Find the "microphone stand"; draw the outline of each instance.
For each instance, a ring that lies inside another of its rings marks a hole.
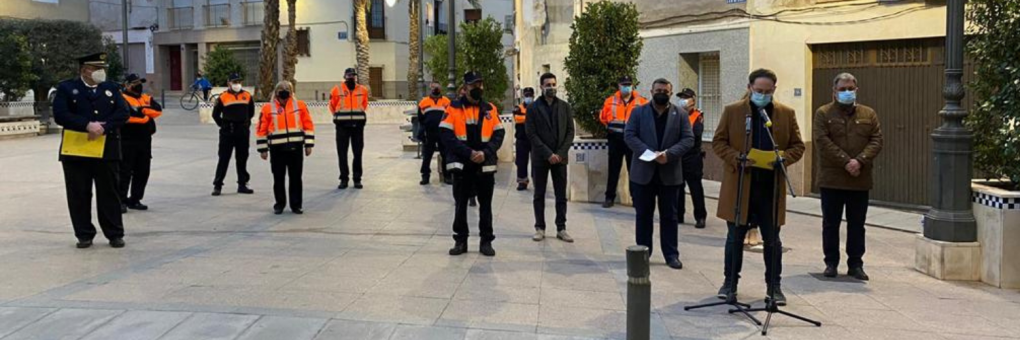
[[[738,157],[738,183],[737,202],[735,205],[735,214],[737,222],[737,228],[741,227],[739,223],[742,211],[742,196],[743,192],[742,188],[745,175],[747,156],[750,150],[751,130],[751,115],[747,115],[745,119],[745,143],[743,152]],[[751,310],[749,304],[738,302],[734,293],[724,297],[724,301],[688,306],[683,307],[685,311],[710,307],[727,305],[733,307],[728,313],[741,313],[754,322],[756,325],[761,326],[762,322],[749,313]],[[729,267],[731,271],[735,270],[738,259],[734,254],[731,258]],[[736,273],[726,273],[726,276],[734,280],[734,290],[736,287]]]
[[[773,206],[771,240],[773,244],[773,256],[768,260],[772,263],[771,279],[773,286],[778,277],[777,270],[782,264],[779,260],[783,248],[775,249],[774,244],[778,242],[779,237],[778,213],[780,196],[778,188],[781,185],[779,177],[780,175],[784,178],[790,193],[794,197],[796,197],[785,165],[785,160],[779,153],[779,148],[771,131],[771,127],[767,127],[764,131],[773,145],[775,156],[774,168],[778,168],[779,172],[774,172],[773,199]],[[768,313],[761,333],[764,337],[768,331],[773,314],[777,313],[815,325],[817,327],[821,327],[821,322],[809,319],[780,309],[775,300],[775,288],[769,290],[769,295],[765,302],[765,306],[761,308],[753,308],[746,310],[749,312],[755,312],[764,311]],[[765,111],[762,109],[758,112],[763,116],[763,121],[768,122],[769,120]],[[765,248],[769,248],[768,243]]]

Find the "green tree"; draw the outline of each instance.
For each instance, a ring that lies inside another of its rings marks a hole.
[[[974,131],[975,166],[989,177],[998,178],[1009,178],[1015,188],[1020,188],[1020,116],[1020,42],[1020,0],[970,0],[967,12],[967,22],[972,25],[975,33],[968,42],[967,49],[975,67],[975,76],[969,87],[977,102],[973,111],[967,118],[967,125]]]
[[[425,61],[426,72],[435,80],[446,87],[448,80],[448,40],[446,35],[435,35],[426,39],[424,49],[430,58]],[[462,82],[462,76],[465,71],[464,50],[463,37],[459,37],[456,41],[456,63],[457,67],[455,81],[455,86],[459,87]]]
[[[28,50],[28,45],[27,38],[12,31],[0,31],[0,50],[10,52],[0,59],[0,97],[0,101],[16,101],[23,97],[32,84],[36,77],[32,72],[32,64],[31,55]]]
[[[212,51],[209,51],[205,57],[205,62],[203,66],[204,74],[213,86],[225,86],[229,80],[229,76],[233,73],[237,73],[244,77],[244,70],[242,65],[234,56],[231,50],[226,48],[221,45],[217,45]]]
[[[13,31],[26,38],[32,62],[32,72],[36,77],[31,86],[34,91],[36,102],[46,102],[48,90],[62,80],[75,78],[79,73],[79,66],[76,59],[85,55],[105,51],[101,33],[96,27],[86,23],[63,20],[49,20],[35,19],[31,20],[13,19],[0,19],[0,31]]]
[[[599,120],[598,113],[606,97],[615,93],[617,78],[626,75],[634,77],[643,43],[639,35],[638,12],[634,3],[618,3],[602,0],[587,5],[585,12],[575,19],[571,26],[572,32],[569,42],[569,53],[565,61],[565,68],[569,75],[564,84],[575,113],[575,119],[581,128],[592,133],[597,137],[603,137],[606,132]]]
[[[107,54],[107,61],[108,65],[107,72],[107,78],[112,81],[121,82],[126,76],[126,71],[123,64],[122,55],[120,49],[122,45],[118,44],[111,38],[107,36],[102,37],[103,49]]]
[[[476,23],[462,23],[461,28],[464,43],[462,48],[458,48],[458,54],[464,53],[464,68],[477,72],[484,79],[485,89],[485,100],[495,104],[499,107],[506,98],[506,91],[509,86],[509,81],[506,66],[504,62],[504,47],[502,43],[503,32],[501,25],[491,17],[487,18]]]

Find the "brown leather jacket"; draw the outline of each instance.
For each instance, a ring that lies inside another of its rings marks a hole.
[[[871,190],[873,186],[872,171],[875,159],[883,148],[883,136],[877,115],[873,109],[859,103],[849,109],[834,102],[821,106],[816,112],[813,121],[813,137],[821,160],[816,182],[820,188],[866,191]],[[845,169],[846,164],[854,158],[862,164],[859,176],[853,177]]]

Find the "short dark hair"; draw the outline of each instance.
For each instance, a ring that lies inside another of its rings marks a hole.
[[[547,73],[542,74],[540,78],[540,85],[544,85],[546,79],[557,79],[555,75],[551,73],[547,72]]]
[[[773,83],[777,83],[777,78],[776,73],[768,69],[760,68],[750,73],[749,78],[749,84],[753,84],[757,79],[761,78],[765,78],[769,79],[773,81]]]
[[[672,88],[672,83],[666,79],[664,78],[658,78],[653,81],[652,86],[653,87],[658,84],[667,85],[671,88]]]

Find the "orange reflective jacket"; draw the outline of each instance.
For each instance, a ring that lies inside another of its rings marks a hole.
[[[437,99],[435,99],[429,96],[425,96],[418,104],[419,110],[423,115],[431,113],[437,113],[442,115],[450,105],[451,101],[447,98],[442,96]]]
[[[525,105],[523,104],[519,104],[518,106],[518,110],[515,110],[513,113],[515,124],[525,124],[526,120],[527,109]]]
[[[368,106],[369,91],[365,86],[358,84],[351,91],[344,85],[334,86],[331,91],[329,106],[330,111],[334,114],[334,121],[340,122],[343,121],[356,121],[363,122],[367,119],[365,114]]]
[[[622,133],[631,114],[635,107],[647,104],[647,100],[635,92],[631,92],[631,99],[629,102],[624,100],[621,93],[618,90],[614,95],[606,99],[600,117],[601,122],[611,130],[609,131]]]
[[[692,127],[694,126],[700,117],[701,116],[701,112],[700,111],[696,109],[692,109],[689,113],[689,120]]]
[[[304,102],[296,99],[291,98],[281,107],[276,99],[263,106],[256,135],[257,139],[257,148],[259,152],[268,151],[271,146],[278,146],[292,143],[309,147],[314,146],[314,126],[309,112]]]
[[[446,146],[448,162],[445,167],[449,170],[464,170],[466,164],[470,163],[470,151],[482,151],[486,153],[486,159],[481,166],[481,172],[495,172],[497,167],[496,163],[498,160],[495,153],[501,145],[504,132],[499,117],[497,109],[493,104],[488,103],[488,110],[483,110],[478,106],[464,105],[462,101],[458,101],[447,108],[445,117],[439,127],[453,132],[455,139],[451,140],[444,139],[444,144],[450,143]],[[478,131],[476,136],[469,136],[469,130]]]
[[[137,98],[124,93],[123,96],[128,105],[133,111],[140,112],[145,116],[143,117],[129,116],[127,123],[130,124],[146,124],[152,119],[160,117],[162,112],[152,107],[152,98],[147,94],[142,94]]]

